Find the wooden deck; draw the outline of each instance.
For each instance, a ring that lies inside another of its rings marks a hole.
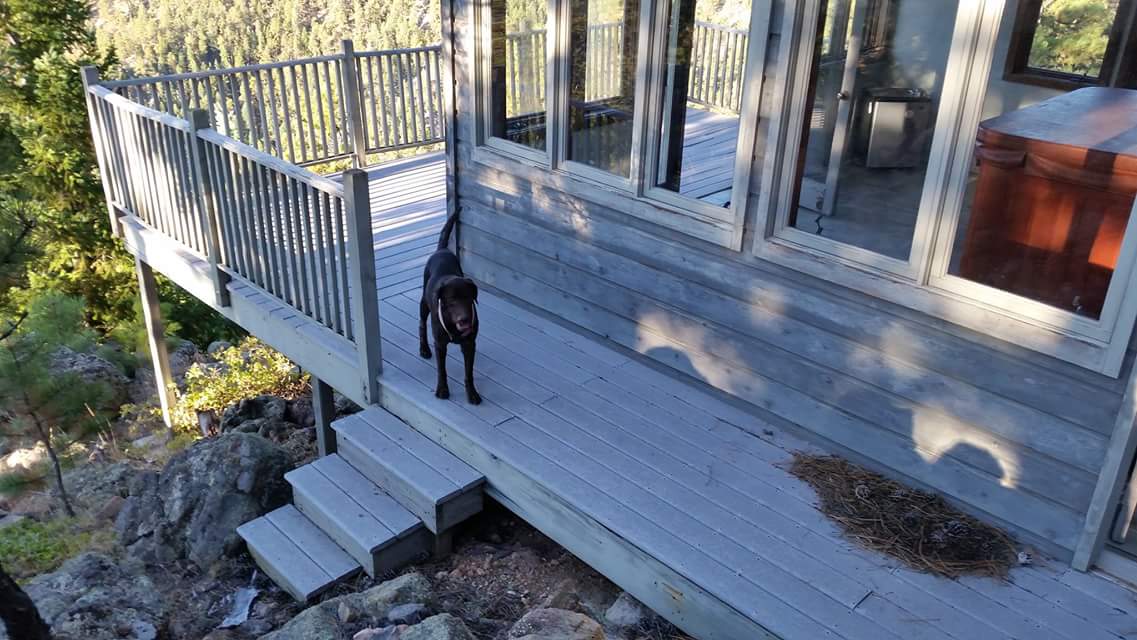
[[[442,157],[432,154],[372,171],[372,197],[381,299],[384,404],[488,477],[490,494],[660,612],[707,638],[755,638],[764,630],[781,638],[958,638],[1061,638],[1076,640],[1137,637],[1137,596],[1101,575],[1079,573],[1038,558],[1035,564],[1013,570],[1010,583],[976,577],[952,581],[917,573],[847,542],[817,508],[813,491],[785,470],[793,451],[812,448],[709,393],[664,374],[637,359],[484,290],[480,298],[481,330],[476,371],[484,403],[473,408],[460,393],[448,402],[432,398],[435,366],[417,355],[417,304],[422,264],[432,250],[444,214]],[[459,355],[452,349],[452,375],[460,376]]]
[[[684,146],[680,190],[680,194],[724,207],[728,202],[732,185],[735,154],[739,129],[739,120],[737,115],[721,113],[695,108],[688,108],[684,133]]]

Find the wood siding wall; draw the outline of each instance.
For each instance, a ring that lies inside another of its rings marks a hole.
[[[480,282],[514,296],[733,396],[741,405],[773,423],[812,435],[827,447],[911,483],[936,490],[971,511],[1008,527],[1024,540],[1067,559],[1077,541],[1120,404],[1122,388],[1133,360],[1131,352],[1118,381],[786,269],[685,236],[620,212],[634,203],[616,192],[503,157],[474,159],[470,12],[467,0],[455,0],[458,120],[456,129],[462,260],[465,271]],[[770,65],[776,64],[777,36],[770,42]]]

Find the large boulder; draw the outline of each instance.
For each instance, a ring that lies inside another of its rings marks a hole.
[[[292,494],[283,476],[291,467],[288,455],[279,447],[258,435],[234,432],[214,438],[202,440],[171,458],[162,471],[140,473],[131,481],[130,494],[115,523],[120,542],[135,556],[147,562],[166,562],[185,557],[204,570],[210,570],[221,558],[234,555],[242,549],[242,542],[236,532],[238,526],[288,502]]]
[[[130,381],[118,366],[96,354],[79,352],[67,347],[60,347],[52,355],[49,366],[50,373],[59,376],[68,375],[86,383],[97,383],[105,386],[108,394],[102,399],[102,406],[95,408],[117,413],[121,405],[129,400]]]
[[[282,627],[271,633],[261,636],[260,640],[349,640],[357,630],[367,627],[379,627],[391,609],[401,604],[420,603],[430,604],[433,599],[429,582],[419,573],[409,573],[359,593],[350,594],[327,600],[304,610]]]
[[[80,507],[95,512],[102,510],[109,504],[129,495],[131,482],[135,476],[143,470],[143,464],[129,460],[110,462],[91,462],[79,465],[63,473],[64,485],[72,497]]]
[[[161,635],[166,613],[166,606],[151,580],[142,573],[125,570],[103,554],[87,553],[68,560],[57,571],[34,578],[23,587],[35,603],[42,617],[51,627],[56,640],[153,640]]]
[[[511,629],[508,636],[509,640],[605,640],[606,636],[601,625],[591,618],[581,613],[559,609],[539,608],[531,611],[519,620]]]

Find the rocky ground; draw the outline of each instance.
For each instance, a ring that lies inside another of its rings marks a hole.
[[[156,425],[133,419],[72,454],[78,464],[65,475],[85,527],[99,530],[99,545],[68,560],[51,572],[21,580],[58,639],[279,640],[669,640],[686,637],[531,527],[495,504],[459,528],[452,555],[379,580],[363,575],[336,587],[309,607],[298,604],[257,570],[235,531],[236,526],[290,501],[290,492],[283,473],[315,457],[313,422],[310,400],[258,396],[233,405],[218,418],[218,433],[174,453]],[[0,504],[0,528],[24,518],[46,521],[62,517],[48,488],[37,488]],[[34,447],[8,446],[0,455],[0,468],[22,462],[35,469]],[[207,357],[186,347],[173,358],[180,370]],[[135,398],[143,391],[124,383],[123,393]],[[342,411],[354,410],[346,401],[340,403]]]

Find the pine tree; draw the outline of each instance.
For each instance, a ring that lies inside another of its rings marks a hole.
[[[51,293],[38,296],[30,305],[18,324],[10,324],[3,333],[7,335],[0,343],[0,404],[15,415],[8,428],[16,433],[33,436],[44,445],[51,462],[57,489],[65,512],[71,516],[75,515],[62,475],[62,464],[56,445],[68,435],[76,435],[102,418],[94,409],[103,405],[109,392],[105,384],[82,379],[77,374],[54,371],[52,365],[59,352],[65,348],[81,353],[92,353],[97,347],[95,335],[84,323],[84,311],[81,299]]]

